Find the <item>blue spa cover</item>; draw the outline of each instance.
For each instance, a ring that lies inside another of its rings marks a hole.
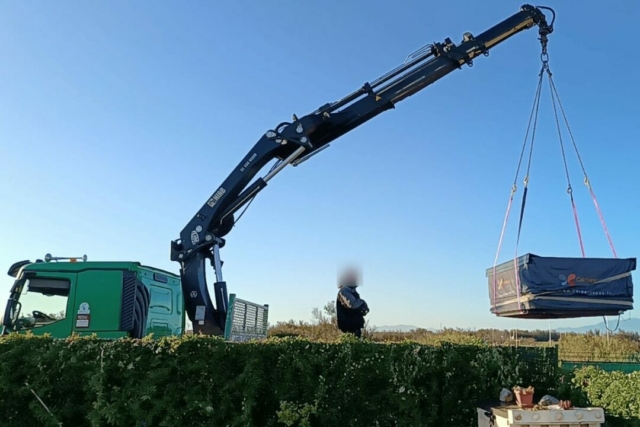
[[[518,274],[520,282],[520,298],[526,300],[526,308],[531,311],[539,310],[551,312],[556,311],[554,315],[550,314],[546,317],[580,317],[613,314],[633,309],[633,285],[631,273],[636,267],[636,258],[578,258],[544,257],[533,254],[526,254],[518,258]],[[514,261],[510,260],[495,267],[496,277],[494,288],[493,267],[487,269],[489,292],[492,312],[499,315],[518,311]]]

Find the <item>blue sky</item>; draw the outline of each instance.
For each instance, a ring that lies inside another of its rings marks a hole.
[[[0,195],[3,201],[1,264],[5,270],[14,261],[53,255],[86,255],[92,260],[135,260],[176,272],[179,266],[169,260],[169,244],[266,129],[342,97],[400,64],[409,53],[428,43],[450,37],[458,43],[465,31],[480,33],[519,10],[520,2],[499,1],[401,2],[298,2],[281,0],[277,2],[17,2],[3,2],[0,8]],[[229,236],[223,255],[229,291],[244,299],[271,304],[271,320],[310,319],[311,310],[335,298],[336,269],[345,263],[359,263],[365,272],[362,294],[370,304],[372,324],[410,324],[428,327],[548,328],[549,322],[499,319],[490,314],[486,269],[492,266],[506,206],[533,99],[540,64],[537,31],[533,28],[506,41],[469,68],[457,71],[335,142],[330,148],[297,168],[287,168],[261,193]],[[550,36],[549,50],[555,82],[620,257],[638,256],[640,231],[634,218],[640,202],[634,195],[640,180],[635,170],[639,153],[637,57],[629,51],[640,6],[637,2],[548,1],[557,13],[556,32]],[[568,197],[549,93],[544,85],[520,254],[577,257],[581,256]],[[572,150],[567,153],[587,256],[612,256]],[[513,210],[500,261],[508,261],[514,252],[517,212]],[[552,328],[595,323],[599,318],[551,322]],[[0,280],[0,292],[9,292],[11,277]],[[624,316],[638,317],[637,309]]]

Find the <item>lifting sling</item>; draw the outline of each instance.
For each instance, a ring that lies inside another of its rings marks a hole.
[[[619,260],[605,221],[570,127],[550,70],[546,35],[541,34],[542,53],[540,57],[542,63],[532,109],[509,198],[492,270],[487,270],[490,287],[490,295],[493,313],[502,317],[533,318],[538,319],[569,318],[616,315],[633,308],[631,271],[635,269],[636,258]],[[576,228],[582,259],[564,259],[564,265],[571,264],[568,268],[579,269],[586,278],[569,272],[554,276],[547,274],[552,270],[556,273],[561,270],[559,258],[541,257],[531,254],[518,257],[518,249],[526,204],[542,84],[545,74],[548,79],[555,119],[567,183],[567,192],[569,196]],[[590,259],[586,257],[579,220],[569,173],[558,113],[558,106],[562,115],[584,176],[584,183],[588,189],[613,255],[613,259]],[[531,141],[523,188],[513,263],[509,262],[497,265],[509,216],[517,188],[517,183],[530,132]],[[508,293],[497,294],[505,286],[516,295]],[[602,277],[603,271],[614,277]],[[614,288],[603,290],[608,283]],[[601,263],[599,267],[592,267],[596,262]],[[593,291],[595,285],[600,286],[597,291]],[[523,282],[525,276],[531,279]]]

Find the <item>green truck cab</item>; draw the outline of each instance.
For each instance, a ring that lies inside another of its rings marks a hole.
[[[2,335],[17,333],[49,334],[55,338],[63,338],[73,335],[94,335],[106,339],[115,339],[124,337],[141,338],[151,334],[155,338],[166,336],[179,336],[187,333],[185,304],[180,275],[144,265],[138,262],[100,261],[87,261],[86,255],[81,258],[54,258],[48,253],[43,260],[15,262],[7,273],[15,279],[2,319]],[[269,306],[255,303],[238,298],[230,293],[224,333],[225,340],[237,342],[267,338]]]

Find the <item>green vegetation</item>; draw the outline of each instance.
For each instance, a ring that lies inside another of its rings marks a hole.
[[[2,425],[8,427],[30,425],[58,427],[59,421],[64,426],[248,426],[354,426],[437,425],[474,426],[476,422],[476,401],[497,395],[502,387],[523,384],[554,393],[557,385],[557,351],[553,348],[523,348],[443,343],[431,346],[408,343],[379,343],[355,340],[345,336],[334,342],[314,342],[298,338],[272,338],[265,342],[236,344],[223,342],[219,339],[190,336],[175,338],[103,341],[96,339],[75,337],[63,340],[21,335],[0,339],[0,377]]]
[[[640,371],[629,373],[616,371],[610,372],[591,366],[587,366],[576,370],[571,374],[562,378],[560,393],[568,397],[575,405],[580,406],[590,405],[603,407],[607,415],[607,427],[640,427]]]
[[[444,342],[485,346],[502,346],[538,348],[550,347],[557,349],[558,359],[566,365],[579,367],[562,373],[558,380],[556,397],[571,400],[575,406],[602,406],[607,413],[607,427],[640,427],[640,377],[640,335],[636,333],[597,331],[584,334],[550,332],[546,330],[507,330],[485,329],[476,330],[446,329],[437,332],[421,329],[408,332],[380,332],[368,327],[364,335],[373,342],[413,342],[425,345],[437,345]],[[328,341],[339,339],[340,333],[336,330],[333,306],[330,302],[323,310],[313,309],[313,322],[281,322],[270,328],[270,336],[296,336],[318,341]],[[587,366],[588,362],[607,368],[603,370],[596,366]],[[584,362],[585,366],[581,367],[579,362]],[[566,361],[577,362],[570,365]]]
[[[632,334],[565,334],[549,337],[549,331],[516,331],[506,331],[484,330],[477,331],[447,330],[441,331],[379,332],[367,327],[364,341],[337,332],[331,303],[322,310],[314,310],[314,322],[282,322],[270,328],[270,337],[266,342],[235,344],[216,338],[196,336],[108,340],[80,336],[58,341],[46,336],[13,335],[0,338],[0,378],[2,425],[8,427],[28,425],[89,427],[106,426],[304,426],[308,427],[342,425],[358,426],[437,425],[476,426],[476,401],[497,397],[501,388],[518,385],[535,386],[537,392],[571,400],[577,406],[594,405],[606,408],[609,427],[640,427],[640,381],[640,373],[607,372],[591,366],[570,371],[560,369],[560,359],[600,361],[637,360],[640,348],[638,337]]]
[[[438,331],[419,329],[408,332],[395,332],[377,331],[367,325],[364,335],[371,341],[380,342],[400,342],[409,341],[421,344],[431,345],[443,342],[506,346],[518,346],[557,347],[560,360],[582,362],[640,362],[640,334],[635,333],[598,331],[585,334],[549,332],[548,330],[509,330],[487,329],[468,330],[458,329],[445,329]],[[329,302],[321,309],[313,308],[311,322],[280,322],[269,329],[270,336],[294,336],[301,337],[314,341],[331,341],[339,338],[341,334],[336,327],[334,302]]]

